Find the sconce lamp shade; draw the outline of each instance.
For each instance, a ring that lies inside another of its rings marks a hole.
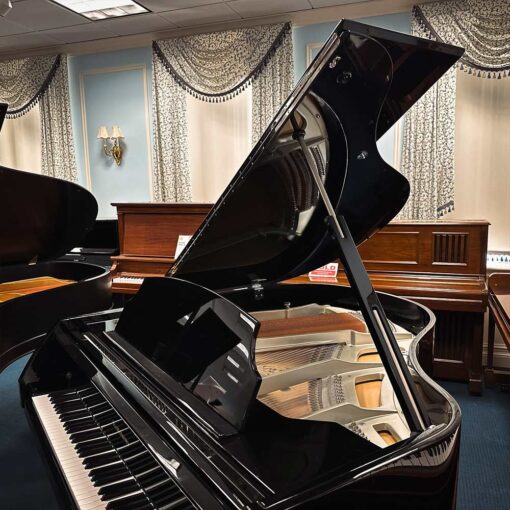
[[[112,129],[112,133],[111,137],[119,139],[120,138],[124,138],[124,136],[119,126],[113,126]]]
[[[109,138],[108,132],[106,126],[100,126],[99,129],[97,137],[98,139],[102,139],[105,140]]]

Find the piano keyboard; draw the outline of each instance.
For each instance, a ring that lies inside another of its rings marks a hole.
[[[122,284],[135,284],[140,285],[143,283],[144,279],[145,278],[133,276],[119,276],[112,279],[113,283]]]
[[[78,508],[82,510],[106,509],[111,510],[155,510],[194,510],[193,506],[115,410],[93,386],[86,386],[80,388],[54,392],[31,398],[35,409]]]

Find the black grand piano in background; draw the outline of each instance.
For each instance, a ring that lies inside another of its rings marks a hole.
[[[56,259],[78,243],[92,227],[97,213],[97,203],[90,192],[69,182],[40,175],[0,167],[0,209],[2,213],[0,220],[0,371],[12,361],[35,348],[39,340],[61,319],[108,308],[111,302],[111,284],[108,270],[92,264],[56,261]],[[8,106],[0,105],[0,128]]]
[[[149,278],[123,310],[109,311],[62,321],[33,355],[20,380],[22,399],[58,486],[64,508],[151,509],[331,509],[335,508],[454,509],[460,432],[460,412],[456,402],[423,371],[430,360],[434,318],[426,308],[408,300],[374,292],[355,247],[384,225],[400,210],[410,192],[406,179],[381,160],[375,143],[462,54],[458,48],[345,21],[340,23],[166,278]],[[278,283],[335,259],[340,257],[352,286],[294,285]]]

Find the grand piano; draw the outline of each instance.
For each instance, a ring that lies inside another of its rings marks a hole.
[[[356,247],[394,217],[408,198],[409,182],[380,158],[375,142],[461,56],[461,49],[342,20],[235,177],[165,277],[146,278],[137,295],[122,308],[61,321],[32,356],[20,379],[21,398],[61,496],[63,508],[98,509],[324,509],[339,508],[454,509],[460,434],[460,411],[456,402],[424,373],[431,360],[434,318],[427,308],[404,298],[374,292]],[[279,283],[339,257],[347,273],[350,286],[283,284]]]
[[[61,319],[109,308],[111,301],[111,283],[108,269],[91,264],[55,260],[78,243],[92,227],[97,213],[97,202],[91,193],[77,185],[66,181],[36,174],[0,167],[0,208],[2,215],[0,222],[0,371],[17,358],[33,350],[46,333]],[[7,109],[6,104],[0,106],[0,128]]]

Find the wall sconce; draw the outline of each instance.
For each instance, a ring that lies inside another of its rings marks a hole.
[[[122,132],[118,126],[113,126],[111,136],[108,133],[106,126],[100,126],[98,133],[97,138],[103,140],[103,149],[106,156],[112,157],[118,166],[120,165],[122,158],[122,149],[120,145],[120,139],[124,138]],[[107,144],[110,139],[111,145]]]

